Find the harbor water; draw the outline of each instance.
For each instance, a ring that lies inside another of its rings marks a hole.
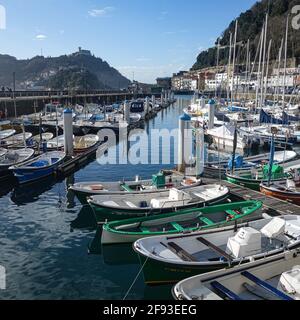
[[[117,246],[101,248],[101,229],[97,229],[92,211],[88,206],[82,207],[72,194],[67,193],[68,186],[74,182],[87,181],[119,181],[125,179],[133,179],[137,175],[143,178],[149,178],[161,169],[174,168],[174,151],[171,155],[171,161],[169,165],[161,164],[139,165],[100,165],[97,161],[91,162],[77,172],[62,181],[57,181],[52,178],[34,185],[20,188],[11,186],[7,183],[1,183],[0,194],[0,243],[1,247],[0,264],[6,268],[6,290],[0,290],[0,299],[123,299],[140,270],[140,265],[137,257],[130,246]],[[159,128],[174,129],[178,128],[178,118],[190,101],[190,97],[178,97],[177,103],[162,111],[145,125],[145,130]],[[142,273],[133,286],[127,297],[129,299],[171,299],[170,287],[149,287],[145,286]],[[159,152],[163,153],[165,149],[161,147]]]

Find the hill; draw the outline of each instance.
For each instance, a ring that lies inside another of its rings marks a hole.
[[[278,56],[281,40],[285,34],[286,23],[287,15],[295,5],[299,5],[299,0],[264,0],[259,2],[258,2],[249,10],[241,14],[238,18],[238,27],[237,42],[242,42],[242,44],[238,50],[237,56],[240,61],[244,61],[246,44],[249,38],[250,40],[250,49],[252,62],[254,60],[259,41],[260,35],[267,11],[269,14],[268,39],[272,39],[273,43],[271,53],[271,59],[274,60]],[[194,70],[208,67],[212,67],[216,65],[217,48],[214,47],[202,52],[197,56],[197,61],[192,68]],[[299,30],[294,30],[290,22],[288,45],[288,58],[300,58],[300,34]],[[220,46],[229,46],[230,42],[230,33],[234,34],[235,28],[235,21],[232,21],[229,26],[216,41],[216,45],[220,39]],[[220,51],[220,64],[228,64],[229,49],[227,48]]]
[[[112,68],[108,63],[99,58],[95,57],[90,54],[82,54],[78,53],[56,57],[49,57],[37,56],[31,59],[23,60],[19,60],[14,57],[7,55],[0,55],[0,85],[12,87],[13,79],[12,73],[16,72],[16,87],[19,88],[43,87],[53,89],[112,89],[127,88],[130,83],[130,81],[119,73],[116,69]]]

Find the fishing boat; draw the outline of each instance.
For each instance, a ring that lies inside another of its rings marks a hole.
[[[69,190],[73,192],[82,204],[87,204],[87,198],[96,195],[109,195],[107,194],[115,195],[127,193],[132,193],[136,194],[160,191],[164,189],[169,189],[174,187],[178,189],[185,189],[197,186],[201,184],[201,180],[197,179],[193,177],[184,177],[184,176],[175,174],[171,172],[162,171],[160,173],[153,175],[152,179],[146,180],[140,180],[138,176],[135,181],[103,182],[81,182],[70,186]]]
[[[232,268],[224,269],[195,276],[184,280],[178,283],[172,290],[173,297],[177,300],[198,300],[202,301],[209,300],[300,300],[300,287],[299,283],[300,267],[300,257],[299,250],[291,250],[287,252]]]
[[[0,131],[0,143],[1,145],[1,141],[4,139],[6,139],[12,136],[16,133],[16,130],[10,129],[8,130],[4,130]]]
[[[1,140],[0,143],[1,146],[6,148],[10,148],[21,145],[22,144],[26,144],[26,140],[27,141],[32,137],[32,133],[27,132],[23,132],[25,133],[16,134],[9,137]]]
[[[268,182],[264,182],[260,184],[260,190],[264,195],[275,197],[285,201],[292,202],[295,204],[300,205],[300,171],[299,169],[294,171],[296,174],[297,178],[289,179],[278,181],[273,181],[269,184]]]
[[[103,226],[102,239],[102,244],[105,245],[111,244],[132,243],[139,239],[151,236],[164,235],[184,234],[207,229],[210,228],[214,228],[241,221],[247,218],[262,207],[262,203],[255,201],[244,201],[244,202],[225,204],[194,209],[189,210],[178,213],[174,212],[162,215],[131,219],[107,223]]]
[[[65,152],[56,151],[51,152],[47,152],[33,159],[19,165],[10,166],[9,171],[10,169],[18,180],[19,184],[23,184],[36,181],[54,174],[59,165],[62,164],[66,157]]]
[[[268,164],[260,168],[252,168],[248,170],[237,170],[232,173],[228,172],[226,174],[226,178],[228,182],[246,187],[256,191],[260,191],[260,184],[265,183],[269,181],[269,166]],[[297,164],[298,169],[300,169],[300,161],[296,161],[294,162],[288,163],[284,165],[273,165],[271,172],[271,181],[275,183],[282,180],[287,178],[291,175],[290,170]]]
[[[47,150],[51,151],[56,150],[62,150],[64,146],[64,135],[61,135],[54,138],[47,142]]]
[[[208,272],[226,268],[230,268],[253,261],[257,261],[280,254],[284,256],[286,251],[300,248],[300,216],[289,215],[280,217],[257,220],[241,225],[185,235],[149,237],[136,241],[133,246],[134,250],[138,253],[143,270],[145,282],[148,284],[164,284],[177,282],[187,278]]]
[[[9,169],[10,166],[22,163],[28,160],[33,157],[34,153],[34,149],[26,148],[24,149],[8,150],[5,154],[1,156],[0,161],[0,180],[5,179],[11,176],[12,175],[10,170]]]
[[[100,139],[98,135],[95,135],[90,134],[80,137],[74,137],[74,152],[76,153],[80,153],[85,152],[92,148],[96,147],[100,143]]]
[[[203,185],[184,190],[180,190],[175,188],[152,193],[151,193],[116,195],[101,195],[93,196],[88,199],[89,204],[95,213],[96,221],[101,223],[107,218],[114,220],[125,219],[135,217],[139,217],[180,211],[192,208],[198,208],[219,203],[224,200],[229,196],[229,190],[227,187],[220,185]]]
[[[245,160],[242,156],[236,155],[234,161],[234,168],[235,172],[238,171],[245,170],[249,172],[252,168],[259,168],[263,163],[268,161],[271,153],[262,154],[245,158]],[[204,167],[205,169],[205,174],[215,178],[220,176],[225,177],[228,170],[232,168],[232,158],[228,161],[206,163]],[[274,164],[280,164],[289,162],[293,160],[297,157],[297,153],[295,151],[291,151],[287,150],[288,151],[278,151],[274,153]]]

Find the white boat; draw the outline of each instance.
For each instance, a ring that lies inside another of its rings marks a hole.
[[[9,170],[10,166],[22,163],[28,160],[33,157],[34,153],[34,149],[26,148],[24,149],[8,150],[0,159],[0,179],[1,179],[5,178],[11,175],[11,172]]]
[[[207,130],[207,134],[213,138],[213,141],[216,146],[218,146],[218,149],[224,150],[233,149],[234,139],[234,135],[235,127],[229,124],[224,124],[226,125],[209,130]],[[238,135],[237,144],[237,149],[244,150],[247,146],[247,145],[244,139]]]
[[[192,277],[179,282],[172,290],[173,295],[176,300],[266,300],[300,300],[300,259],[299,250],[292,250],[260,260],[251,262],[243,265],[228,269],[224,269]]]
[[[46,141],[46,142],[51,140],[52,139],[53,139],[54,134],[49,132],[45,132],[47,133],[42,133],[40,137],[40,135],[33,136],[32,138],[34,142],[39,143],[40,143],[40,140],[45,141]]]
[[[99,136],[97,135],[88,134],[89,135],[87,135],[81,137],[77,137],[79,136],[74,137],[74,152],[79,153],[84,152],[98,145],[100,140]]]
[[[134,249],[139,255],[142,265],[147,259],[147,264],[143,270],[146,283],[153,284],[160,282],[167,283],[172,283],[186,279],[186,274],[193,276],[207,272],[241,265],[255,260],[259,261],[265,258],[281,254],[284,256],[285,252],[292,249],[300,248],[300,216],[290,215],[286,216],[257,220],[230,229],[216,230],[210,232],[170,237],[166,236],[161,236],[142,239],[135,242]]]
[[[12,136],[16,133],[16,130],[10,129],[8,130],[4,130],[0,131],[0,140],[2,140],[8,138]],[[1,141],[0,143],[1,145]]]
[[[9,148],[20,145],[25,144],[27,140],[28,140],[32,137],[32,133],[26,132],[24,133],[16,134],[7,138],[1,140],[0,145],[3,147],[9,147]]]
[[[197,179],[193,177],[184,177],[181,175],[177,175],[173,173],[165,172],[153,175],[152,179],[144,180],[140,180],[139,177],[134,181],[102,182],[100,181],[88,182],[80,182],[70,186],[69,188],[77,197],[82,204],[87,204],[87,198],[96,195],[114,195],[127,193],[134,194],[147,193],[151,192],[160,191],[172,188],[182,189],[186,189],[197,186],[201,184],[201,180]]]
[[[160,214],[174,212],[192,208],[196,208],[216,204],[226,199],[229,195],[229,189],[225,186],[214,184],[216,185],[204,185],[181,190],[174,188],[167,190],[152,193],[113,195],[99,195],[93,196],[88,199],[88,203],[92,207],[98,223],[104,217],[114,218],[115,220],[136,217],[146,216],[152,214]]]

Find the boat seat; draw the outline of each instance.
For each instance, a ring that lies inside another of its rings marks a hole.
[[[181,227],[178,223],[174,222],[170,224],[179,232],[183,232],[184,230],[185,229]]]
[[[212,288],[223,295],[225,295],[228,299],[238,301],[242,300],[239,296],[224,286],[218,282],[217,281],[213,281],[210,285],[212,286]]]
[[[175,243],[174,242],[170,242],[167,244],[169,249],[174,253],[181,259],[184,261],[195,262],[200,262],[194,256],[190,254],[185,250]]]
[[[203,244],[214,251],[219,254],[223,257],[225,258],[231,263],[233,259],[232,258],[230,255],[220,248],[216,246],[207,240],[202,237],[197,238],[197,240]]]
[[[290,297],[276,288],[272,286],[268,283],[267,282],[260,279],[254,275],[247,271],[245,271],[240,274],[245,277],[254,283],[261,288],[273,294],[282,300],[295,300]]]
[[[205,217],[200,217],[200,220],[206,224],[206,225],[211,226],[215,224],[209,219]]]

